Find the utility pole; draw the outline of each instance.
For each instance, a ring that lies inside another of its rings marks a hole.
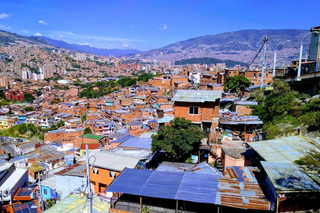
[[[263,43],[264,47],[263,60],[263,64],[261,78],[261,83],[260,90],[262,90],[263,83],[264,71],[266,67],[266,43],[267,43],[269,39],[268,37],[264,37],[264,41],[263,39],[264,45]]]
[[[276,67],[276,57],[277,55],[275,51],[274,54],[274,58],[273,71],[273,77],[274,79],[276,75],[275,71]]]
[[[41,186],[41,181],[40,172],[38,172],[38,176],[39,188],[39,193],[40,191],[39,195],[40,205],[42,212],[44,212],[44,208],[42,194],[41,189],[42,191]]]
[[[92,207],[92,197],[93,197],[91,189],[90,179],[90,175],[89,158],[89,154],[88,145],[86,145],[86,161],[87,177],[87,203],[88,213],[92,213],[93,212]]]

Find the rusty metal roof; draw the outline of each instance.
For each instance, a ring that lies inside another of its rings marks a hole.
[[[226,171],[223,173],[225,177],[219,179],[218,187],[218,191],[216,200],[217,204],[230,207],[245,209],[270,210],[271,203],[267,200],[256,179],[254,173],[260,171],[255,167],[226,167]],[[217,202],[220,201],[220,203]]]
[[[171,172],[171,170],[166,171],[158,171],[131,169],[124,170],[113,182],[106,190],[107,191],[118,192],[141,196],[196,202],[203,203],[207,203],[243,209],[270,210],[271,203],[267,200],[253,173],[259,170],[255,167],[229,167],[223,178],[215,171],[213,171],[209,174],[201,174],[194,172]]]

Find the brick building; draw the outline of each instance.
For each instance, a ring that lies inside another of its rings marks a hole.
[[[193,90],[178,90],[174,96],[172,100],[174,103],[174,109],[175,117],[183,117],[187,119],[192,121],[192,123],[199,124],[201,128],[207,131],[213,128],[217,127],[218,123],[219,116],[220,102],[222,91],[215,91]]]
[[[23,101],[24,99],[24,92],[17,90],[7,90],[4,94],[5,98],[8,100]]]
[[[232,107],[233,111],[238,113],[239,116],[251,115],[252,111],[252,108],[249,106],[253,106],[258,105],[258,103],[253,101],[235,101]]]

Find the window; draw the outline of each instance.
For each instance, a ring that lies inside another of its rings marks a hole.
[[[99,174],[99,169],[95,167],[92,167],[92,173],[95,174]]]
[[[47,195],[48,194],[47,189],[44,189],[44,194]]]
[[[109,172],[109,177],[114,178],[115,178],[116,174],[116,172],[110,171]]]
[[[189,108],[189,114],[192,114],[190,115],[195,114],[199,114],[198,110],[199,112],[199,108],[196,106],[192,106],[190,107]]]
[[[263,76],[261,75],[263,74],[259,73],[259,77]]]

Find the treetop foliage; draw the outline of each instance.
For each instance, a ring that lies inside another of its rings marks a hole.
[[[239,75],[236,75],[232,77],[228,76],[226,79],[226,83],[225,81],[224,86],[225,91],[228,91],[234,93],[238,93],[238,94],[242,92],[250,86],[251,86],[251,84],[250,80],[243,76]]]
[[[152,152],[162,151],[166,152],[167,157],[173,161],[183,162],[190,157],[190,155],[198,150],[202,138],[204,138],[205,134],[199,127],[191,123],[191,121],[184,118],[175,118],[174,120],[170,121],[169,125],[160,127],[156,135],[152,135]]]

